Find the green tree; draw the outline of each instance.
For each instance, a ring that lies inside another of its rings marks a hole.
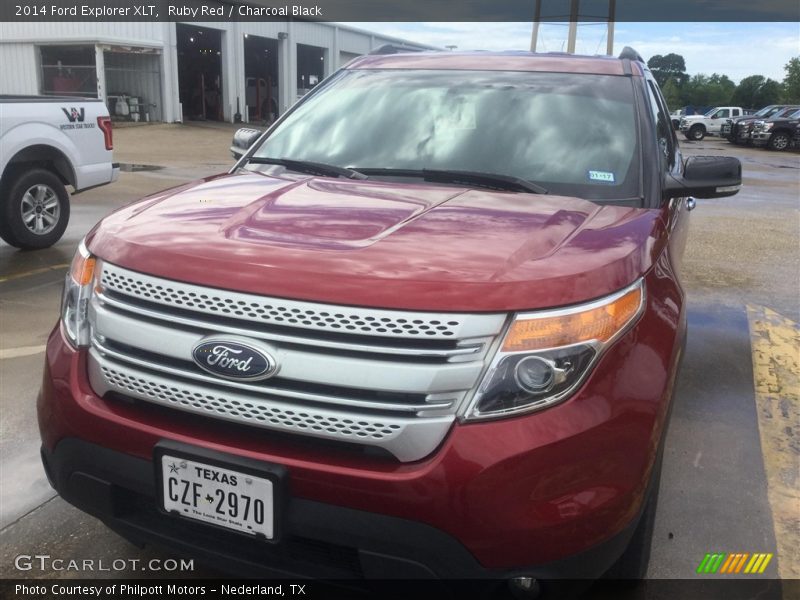
[[[665,100],[670,111],[678,109],[683,105],[681,101],[681,90],[674,78],[670,78],[661,89]]]
[[[741,105],[744,106],[759,109],[767,105],[780,103],[783,90],[782,84],[772,79],[767,79],[763,86],[759,89],[753,99],[753,103],[750,105]]]
[[[674,53],[665,55],[654,55],[648,60],[647,64],[660,87],[664,87],[669,79],[674,79],[679,87],[688,79],[686,72],[685,60],[682,56]]]
[[[730,104],[737,85],[726,75],[720,75],[715,73],[710,76],[708,81],[710,102],[708,103],[715,105],[723,105]]]
[[[694,106],[705,106],[710,104],[710,96],[708,82],[708,76],[701,74],[695,74],[689,79],[683,87],[683,98],[684,104]]]
[[[745,107],[754,107],[758,104],[755,99],[761,89],[767,81],[765,77],[761,75],[752,75],[741,80],[734,93],[732,100],[733,104]]]
[[[785,66],[784,69],[786,74],[783,83],[783,101],[787,103],[800,103],[800,56],[792,58]]]
[[[741,80],[734,93],[731,101],[733,105],[741,106],[747,108],[759,109],[771,104],[776,104],[780,102],[782,93],[782,87],[780,83],[774,80],[766,78],[761,75],[752,75]]]
[[[697,106],[706,106],[729,105],[736,88],[732,80],[725,75],[715,73],[710,76],[703,74],[697,74],[691,77],[684,87],[684,100],[686,104]]]

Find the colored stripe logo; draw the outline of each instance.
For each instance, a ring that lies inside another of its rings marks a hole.
[[[707,553],[695,571],[699,574],[763,574],[773,557],[773,553]]]

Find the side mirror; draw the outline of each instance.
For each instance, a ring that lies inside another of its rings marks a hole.
[[[255,142],[256,142],[263,132],[262,130],[251,128],[240,128],[235,132],[230,149],[233,156],[236,160],[240,159]]]
[[[741,185],[741,164],[738,158],[722,156],[695,156],[685,159],[683,176],[679,178],[668,176],[664,189],[665,198],[692,196],[699,198],[718,198],[732,196],[739,192]]]

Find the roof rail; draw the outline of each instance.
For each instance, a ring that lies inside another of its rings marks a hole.
[[[627,59],[641,62],[645,62],[644,60],[638,52],[629,46],[625,46],[621,52],[619,56],[620,59]]]
[[[405,52],[422,52],[423,49],[415,47],[398,44],[393,44],[385,44],[368,52],[371,55],[384,55],[395,54]]]

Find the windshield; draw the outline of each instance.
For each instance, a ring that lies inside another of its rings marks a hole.
[[[715,114],[718,109],[717,108],[713,108],[708,111],[709,112],[704,113],[703,117],[710,117],[714,114]]]
[[[600,75],[483,71],[428,71],[424,70],[347,70],[312,95],[287,116],[256,151],[254,156],[314,161],[356,169],[394,169],[412,171],[427,169],[475,171],[516,177],[543,185],[552,193],[596,199],[634,198],[639,196],[639,162],[633,88],[630,78]],[[271,168],[257,165],[251,168]]]
[[[800,114],[800,110],[796,107],[792,107],[781,110],[779,114],[772,115],[773,117],[778,118],[795,118]]]
[[[768,106],[763,108],[757,112],[752,116],[756,117],[769,116],[782,109],[781,107],[772,106]]]
[[[792,118],[792,119],[796,118],[800,118],[800,109],[798,109],[794,112],[788,115],[788,118]]]

